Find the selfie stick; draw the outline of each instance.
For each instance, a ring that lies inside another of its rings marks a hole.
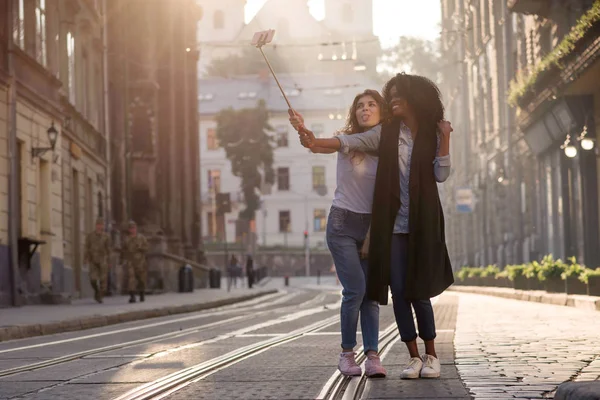
[[[262,49],[263,46],[272,41],[275,31],[273,30],[264,31],[256,32],[254,36],[251,44],[259,49],[267,64],[288,106],[290,113],[294,113],[291,105],[277,77],[270,63],[267,58]]]

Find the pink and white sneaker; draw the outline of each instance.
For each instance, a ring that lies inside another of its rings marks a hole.
[[[379,355],[368,355],[365,364],[365,373],[367,377],[374,378],[384,378],[387,374],[386,369],[382,366]]]
[[[359,365],[357,365],[355,358],[355,352],[342,352],[339,359],[338,368],[343,375],[348,376],[358,376],[362,375],[362,371]]]

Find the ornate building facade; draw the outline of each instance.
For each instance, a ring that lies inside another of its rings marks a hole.
[[[575,255],[580,262],[592,267],[598,265],[598,160],[593,151],[587,151],[581,147],[583,131],[594,142],[598,116],[598,76],[597,63],[598,19],[590,16],[598,14],[599,1],[556,1],[541,2],[526,0],[492,1],[442,0],[442,52],[447,64],[444,69],[444,89],[449,117],[456,125],[452,143],[453,177],[443,188],[448,199],[446,212],[450,252],[456,266],[497,264],[501,266],[538,259],[547,253],[561,259]],[[580,151],[567,150],[568,144]],[[565,46],[566,42],[573,43],[574,47]]]
[[[91,292],[88,281],[88,269],[83,264],[83,240],[85,233],[93,229],[97,216],[108,218],[110,211],[107,165],[107,138],[104,91],[105,79],[103,63],[105,54],[103,42],[104,1],[70,0],[42,1],[26,0],[6,0],[0,6],[0,152],[0,305],[61,301],[65,297],[88,296]]]
[[[108,2],[108,13],[112,16],[107,22],[109,56],[108,60],[112,163],[111,163],[114,219],[119,226],[131,218],[140,225],[143,232],[166,241],[166,251],[193,260],[200,260],[200,238],[199,164],[197,78],[198,49],[196,43],[196,24],[200,16],[199,7],[191,0],[172,2],[157,0],[122,0]]]

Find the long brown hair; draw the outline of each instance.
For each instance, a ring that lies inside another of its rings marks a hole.
[[[376,101],[380,108],[380,114],[381,118],[380,122],[384,122],[388,117],[387,103],[383,97],[377,90],[368,89],[356,95],[352,104],[349,110],[345,125],[340,131],[342,134],[352,134],[362,132],[365,130],[359,123],[356,114],[359,100],[365,96],[371,96]]]

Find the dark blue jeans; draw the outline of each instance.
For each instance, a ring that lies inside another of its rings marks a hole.
[[[435,340],[436,334],[434,316],[432,305],[430,300],[417,300],[409,301],[404,298],[404,289],[406,278],[406,273],[408,266],[408,234],[393,234],[392,237],[390,275],[390,288],[392,293],[394,314],[401,338],[402,342],[409,342],[416,339],[417,335],[411,305],[415,312],[420,336],[422,340]]]
[[[344,349],[351,349],[356,346],[357,328],[358,320],[360,315],[364,352],[366,353],[371,350],[378,352],[379,310],[379,305],[376,301],[368,300],[366,294],[367,259],[360,259],[359,252],[365,239],[370,224],[371,214],[360,214],[336,207],[332,207],[329,215],[326,236],[328,246],[334,261],[337,275],[343,287],[341,308],[340,313],[342,342],[340,346]]]

